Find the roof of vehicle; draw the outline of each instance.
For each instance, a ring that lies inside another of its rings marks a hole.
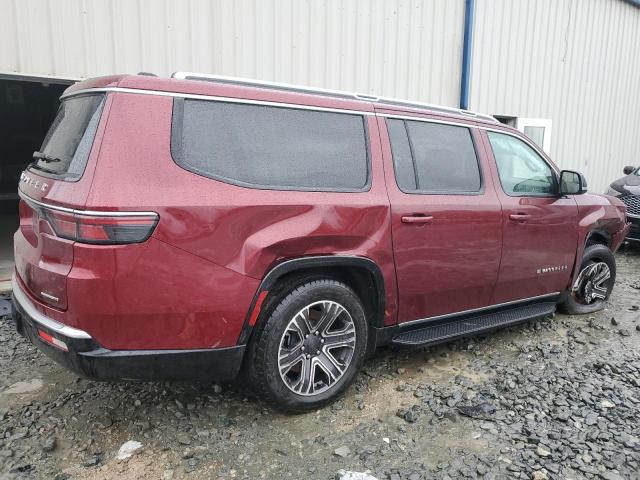
[[[88,79],[70,86],[64,93],[63,97],[90,89],[126,89],[213,96],[242,98],[247,94],[255,98],[256,91],[260,94],[260,100],[368,112],[372,112],[377,108],[424,113],[486,123],[503,127],[493,116],[450,107],[357,93],[270,82],[259,81],[250,79],[184,72],[175,72],[171,78],[153,76],[148,74],[107,76]]]

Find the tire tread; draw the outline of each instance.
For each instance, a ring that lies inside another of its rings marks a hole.
[[[280,378],[272,378],[273,376],[268,370],[264,360],[268,354],[268,342],[264,340],[271,337],[279,326],[277,319],[284,315],[284,312],[295,299],[312,289],[326,287],[344,290],[346,294],[351,295],[361,303],[356,293],[347,285],[337,280],[326,278],[307,281],[296,286],[291,290],[282,294],[280,299],[276,300],[277,304],[266,320],[264,326],[256,340],[255,350],[251,360],[252,364],[247,366],[247,379],[253,393],[256,397],[273,408],[290,412],[303,412],[317,409],[334,401],[341,396],[348,387],[350,382],[346,383],[330,397],[320,402],[305,404],[283,404],[281,399],[277,398],[269,387],[269,381],[281,381]],[[366,340],[363,348],[366,348]]]

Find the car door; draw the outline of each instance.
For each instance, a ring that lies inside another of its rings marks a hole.
[[[498,130],[485,129],[483,133],[483,140],[489,157],[499,199],[502,206],[503,236],[502,255],[500,269],[492,303],[496,304],[561,292],[565,290],[569,281],[576,254],[578,237],[578,207],[572,196],[558,196],[558,172],[533,144],[516,134]]]
[[[398,289],[399,323],[425,319],[488,306],[498,274],[501,243],[501,210],[484,157],[476,153],[482,150],[480,137],[474,125],[449,123],[431,118],[405,118],[389,114],[379,120],[383,146],[385,172],[392,213],[392,237]]]

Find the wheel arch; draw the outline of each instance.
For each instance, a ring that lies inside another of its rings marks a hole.
[[[584,254],[586,248],[592,245],[599,244],[604,245],[610,248],[612,240],[611,234],[602,228],[595,227],[588,231],[584,238],[584,242],[578,244],[578,249],[574,263],[572,273],[569,284],[567,286],[567,291],[571,288],[577,278]]]
[[[237,344],[247,344],[251,338],[254,329],[259,329],[265,318],[264,313],[269,311],[273,306],[273,302],[284,292],[306,279],[322,277],[333,278],[346,284],[355,291],[362,301],[369,324],[374,327],[384,327],[385,291],[384,279],[380,267],[372,260],[366,257],[350,256],[336,256],[332,255],[303,257],[286,260],[273,266],[266,274],[254,295],[245,319]]]
[[[607,231],[602,229],[597,228],[590,231],[586,236],[584,248],[585,248],[594,244],[601,244],[609,247],[611,243],[612,237]]]

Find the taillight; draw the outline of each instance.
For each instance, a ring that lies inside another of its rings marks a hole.
[[[123,214],[116,212],[112,215],[106,212],[99,215],[74,212],[67,212],[43,208],[41,212],[57,236],[83,243],[98,244],[116,244],[139,243],[148,239],[152,233],[158,221],[158,215],[154,213],[142,213],[130,212]]]

